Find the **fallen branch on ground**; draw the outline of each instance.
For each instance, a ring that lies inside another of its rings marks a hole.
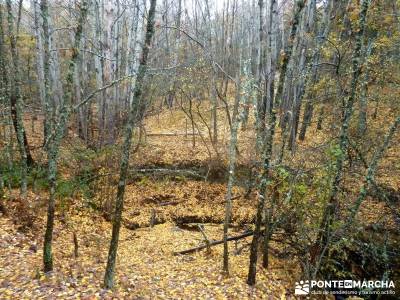
[[[199,135],[199,133],[187,132],[189,133],[181,132],[169,132],[165,133],[148,133],[145,135],[150,136],[190,136]]]
[[[202,224],[198,224],[197,226],[202,234],[203,237],[207,247],[207,252],[210,253],[211,249],[210,245],[210,241],[204,231],[204,225]]]
[[[181,251],[176,252],[172,253],[175,255],[180,255],[187,254],[195,252],[214,246],[221,244],[225,241],[222,240],[218,240],[220,241],[214,241],[209,243],[205,245],[200,246],[193,248]],[[233,241],[243,239],[247,237],[251,236],[254,234],[253,231],[248,231],[238,236],[230,237],[226,240],[229,241]]]
[[[222,220],[224,219],[212,216],[208,216],[188,215],[180,215],[178,216],[172,216],[171,218],[174,223],[179,227],[183,226],[187,226],[189,224],[208,224],[206,223],[213,224],[220,224],[224,221]]]
[[[170,175],[176,175],[185,176],[202,179],[205,179],[205,176],[203,176],[195,172],[190,170],[171,169],[161,168],[153,169],[149,168],[151,169],[135,169],[130,171],[130,173],[146,174],[149,173],[156,173]]]
[[[165,202],[159,203],[159,206],[164,206],[173,205],[177,205],[183,202],[184,201],[171,201],[169,202]]]
[[[162,217],[158,217],[157,215],[151,215],[149,223],[145,224],[141,224],[135,221],[131,221],[127,219],[124,219],[123,222],[124,227],[131,230],[135,230],[140,228],[144,228],[153,227],[153,226],[166,223],[167,220]]]

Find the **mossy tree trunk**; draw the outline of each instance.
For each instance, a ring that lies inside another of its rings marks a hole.
[[[280,69],[280,73],[277,90],[274,100],[274,105],[271,109],[269,124],[270,129],[268,135],[262,148],[262,152],[263,168],[260,175],[258,190],[258,201],[254,233],[250,249],[250,259],[247,283],[250,285],[254,285],[256,281],[256,268],[258,257],[258,247],[261,234],[261,228],[265,203],[265,194],[270,178],[269,174],[272,155],[272,149],[277,117],[277,109],[279,109],[283,92],[287,68],[293,51],[293,42],[295,38],[300,18],[301,12],[304,7],[305,0],[301,0],[296,3],[295,12],[293,18],[289,39],[284,50],[282,63]]]
[[[125,190],[127,173],[128,171],[130,152],[132,141],[133,129],[143,116],[144,103],[142,103],[143,99],[142,95],[144,80],[147,70],[147,61],[151,43],[154,32],[154,24],[156,0],[151,0],[147,21],[147,26],[144,44],[143,44],[141,57],[135,85],[125,130],[120,169],[120,176],[118,184],[115,211],[113,220],[112,235],[109,250],[107,264],[104,279],[104,287],[108,289],[112,288],[114,284],[114,277],[118,245],[121,223]]]
[[[368,94],[368,87],[369,75],[370,69],[368,59],[370,57],[372,50],[373,46],[373,42],[374,41],[370,40],[367,47],[365,51],[365,70],[363,78],[361,85],[361,90],[359,100],[359,112],[358,131],[359,135],[364,135],[367,128],[367,106],[368,100],[367,102]]]
[[[370,2],[370,0],[362,0],[361,9],[359,15],[359,27],[356,35],[355,48],[352,63],[352,78],[349,95],[346,104],[339,139],[339,152],[335,161],[336,169],[328,202],[323,213],[323,217],[320,226],[320,231],[317,240],[320,244],[318,248],[323,249],[328,245],[332,224],[335,218],[335,214],[339,204],[337,194],[338,194],[343,173],[343,167],[345,160],[345,155],[347,152],[349,138],[348,133],[353,110],[354,102],[356,98],[357,89],[361,73],[362,47],[366,22],[366,18]]]
[[[15,19],[13,13],[11,0],[7,0],[6,2],[7,12],[8,32],[10,43],[12,70],[10,73],[11,77],[9,81],[11,87],[9,95],[11,111],[11,117],[16,134],[22,163],[21,174],[21,193],[24,198],[27,190],[27,176],[28,168],[34,164],[34,161],[31,155],[25,130],[23,122],[23,103],[21,91],[21,78],[19,60],[19,56],[17,48],[17,38],[20,19],[18,17],[17,25],[17,29],[14,29],[14,23]],[[22,5],[21,1],[18,5]]]
[[[43,29],[45,34],[44,38],[45,56],[44,62],[45,84],[45,100],[47,109],[46,118],[46,124],[50,130],[47,134],[46,147],[48,158],[48,177],[50,189],[48,204],[46,229],[44,239],[43,261],[44,265],[44,271],[48,272],[53,270],[52,242],[54,222],[57,173],[57,162],[60,144],[65,132],[72,110],[73,78],[76,63],[79,57],[79,47],[83,32],[83,25],[86,19],[88,4],[85,0],[80,3],[80,14],[75,32],[75,38],[71,58],[69,62],[62,105],[58,116],[57,123],[53,124],[52,118],[50,118],[50,97],[49,88],[50,84],[49,79],[49,55],[50,51],[49,46],[48,7],[47,0],[41,0],[41,8],[43,19]]]
[[[308,63],[304,89],[301,91],[299,100],[300,102],[305,95],[305,91],[308,87],[312,87],[316,84],[318,77],[318,65],[320,61],[321,54],[321,50],[325,43],[331,28],[331,16],[332,12],[335,7],[336,0],[329,0],[326,5],[323,18],[320,27],[316,41],[315,49],[314,50],[309,65]],[[313,116],[314,108],[314,104],[313,102],[315,97],[314,92],[310,92],[307,96],[307,101],[305,105],[304,113],[299,135],[299,140],[303,141],[305,138],[307,130],[311,122]]]
[[[369,188],[375,184],[374,178],[377,166],[384,153],[389,146],[390,142],[392,139],[397,129],[400,124],[400,116],[398,116],[393,123],[386,134],[383,142],[377,150],[374,155],[371,162],[368,167],[364,185],[361,188],[358,196],[353,207],[352,206],[350,218],[348,224],[349,225],[352,223],[356,216],[362,203],[365,199],[367,195]]]

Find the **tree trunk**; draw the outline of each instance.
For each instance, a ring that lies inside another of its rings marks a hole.
[[[178,0],[178,10],[176,20],[176,28],[179,28],[176,31],[175,43],[174,48],[174,57],[173,61],[175,67],[178,65],[179,52],[180,44],[180,38],[181,32],[180,30],[181,22],[182,0]],[[170,109],[171,107],[172,109],[175,96],[176,80],[177,73],[175,68],[172,80],[170,84],[168,93],[167,98],[167,103]]]
[[[369,73],[368,58],[371,54],[372,48],[372,41],[369,41],[366,51],[364,60],[365,68],[364,77],[362,81],[361,88],[361,90],[359,102],[359,116],[358,131],[359,135],[363,135],[365,133],[367,126],[367,103],[368,89]]]
[[[151,43],[152,37],[154,33],[154,23],[156,0],[151,0],[149,9],[145,39],[142,50],[142,54],[133,94],[127,122],[126,124],[120,169],[120,178],[118,184],[115,212],[114,214],[112,234],[109,250],[104,282],[105,288],[109,289],[113,287],[114,281],[114,273],[118,246],[119,234],[121,223],[126,180],[128,169],[133,129],[135,125],[143,116],[142,108],[143,110],[142,95],[144,80],[147,69],[147,61]]]
[[[229,174],[227,190],[225,208],[224,234],[223,238],[224,242],[223,269],[228,275],[229,271],[229,264],[228,241],[228,234],[229,226],[231,218],[232,202],[232,189],[234,184],[237,148],[238,132],[239,124],[240,126],[241,117],[239,114],[239,108],[241,105],[241,75],[240,70],[237,75],[236,82],[236,94],[234,108],[232,117],[233,121],[231,132],[229,152]]]
[[[340,152],[336,159],[336,169],[331,191],[326,208],[325,208],[317,241],[320,240],[320,250],[328,244],[330,233],[332,223],[333,223],[338,206],[337,194],[338,194],[343,172],[343,166],[345,159],[345,153],[347,153],[348,143],[348,131],[350,124],[350,120],[353,113],[353,106],[356,96],[357,89],[361,72],[361,66],[362,52],[361,54],[362,45],[366,23],[366,17],[370,2],[369,0],[363,0],[361,6],[361,10],[359,14],[359,31],[357,31],[355,48],[353,57],[352,78],[350,89],[350,93],[346,105],[343,118],[339,140],[339,146]]]
[[[31,6],[33,7],[34,21],[34,28],[36,43],[36,55],[37,63],[36,61],[37,77],[37,82],[38,86],[41,105],[44,112],[45,108],[45,104],[44,101],[45,93],[44,68],[43,63],[44,65],[43,56],[44,56],[43,51],[43,43],[42,39],[41,28],[42,18],[38,10],[38,0],[31,0]]]
[[[272,152],[273,140],[275,132],[276,120],[276,110],[280,105],[283,92],[283,88],[289,61],[292,54],[294,40],[299,22],[301,12],[304,7],[304,1],[298,1],[296,4],[295,12],[293,17],[292,26],[289,38],[285,48],[283,59],[281,65],[277,91],[275,97],[275,109],[272,107],[270,118],[270,131],[266,143],[263,147],[263,152],[262,156],[263,162],[263,169],[260,177],[260,181],[258,189],[258,201],[255,226],[254,234],[250,250],[250,259],[247,283],[250,285],[254,285],[256,281],[256,268],[258,256],[258,249],[259,239],[261,235],[261,230],[262,218],[265,202],[265,194],[268,182]]]
[[[267,57],[267,62],[265,74],[266,74],[265,87],[265,92],[264,94],[266,106],[266,110],[270,116],[274,105],[275,81],[276,72],[279,50],[277,41],[279,28],[278,19],[278,5],[276,0],[270,0],[269,12],[268,19],[269,22],[268,27],[268,44],[267,48],[268,52]]]
[[[329,0],[326,5],[322,22],[319,31],[318,37],[316,41],[316,45],[314,50],[312,56],[311,60],[307,68],[307,70],[304,89],[307,89],[308,86],[314,86],[317,81],[317,77],[318,65],[320,58],[320,52],[322,47],[325,43],[330,30],[330,23],[332,10],[335,8],[335,4],[336,0]],[[310,93],[307,100],[304,111],[303,119],[299,135],[299,140],[303,141],[305,138],[307,129],[311,123],[312,117],[313,117],[314,105],[313,101],[314,93]],[[300,93],[300,102],[306,92],[304,90]]]
[[[211,118],[212,138],[212,142],[215,149],[217,149],[218,137],[218,126],[217,105],[218,107],[217,98],[217,90],[216,92],[217,84],[217,77],[215,64],[212,52],[213,52],[212,37],[212,23],[210,9],[208,0],[206,0],[206,10],[208,21],[208,39],[209,55],[211,59],[212,68],[211,73],[212,71],[211,77],[210,96],[212,109],[211,110]]]
[[[46,149],[48,156],[48,177],[50,188],[50,192],[48,205],[46,231],[44,238],[44,248],[43,253],[44,271],[48,272],[53,270],[52,241],[54,222],[57,169],[57,162],[60,143],[63,137],[70,117],[73,91],[73,78],[75,70],[75,66],[79,58],[79,47],[83,32],[83,25],[85,21],[87,13],[87,1],[81,1],[80,15],[75,33],[75,38],[72,52],[72,56],[68,66],[68,70],[66,78],[65,92],[59,114],[57,124],[52,124],[52,119],[47,120],[51,126],[49,126],[52,130],[48,134],[48,140]],[[47,0],[41,0],[41,7],[43,18],[43,25],[45,49],[45,59],[44,63],[45,69],[45,86],[50,86],[49,63],[50,44],[48,14],[48,7]],[[47,87],[45,101],[50,104],[50,97],[49,90]],[[51,117],[47,113],[46,118]],[[51,113],[49,108],[48,113]]]
[[[368,190],[373,185],[374,181],[374,177],[379,160],[382,158],[383,154],[389,146],[389,144],[398,127],[400,124],[400,116],[398,116],[393,123],[389,129],[385,137],[383,142],[380,147],[376,151],[368,168],[367,173],[365,179],[365,184],[361,188],[358,196],[356,200],[354,205],[351,210],[351,215],[348,223],[351,224],[359,210],[360,206],[367,196]]]
[[[304,12],[302,27],[298,41],[298,67],[293,66],[296,73],[296,82],[294,86],[293,96],[294,98],[291,109],[292,115],[291,120],[289,144],[289,148],[294,154],[296,145],[296,139],[298,132],[298,127],[303,98],[305,91],[305,85],[307,77],[302,75],[308,64],[310,64],[310,56],[306,53],[318,44],[308,38],[309,36],[317,34],[315,27],[316,5],[316,1],[312,0],[307,3],[307,8]]]
[[[259,125],[258,128],[258,136],[264,137],[265,126],[266,110],[266,97],[263,97],[262,86],[264,71],[264,12],[264,0],[258,0],[259,14],[259,33],[258,56],[258,68],[257,72],[258,80],[259,91],[257,99],[257,109]]]
[[[34,164],[30,151],[23,122],[23,102],[21,92],[21,79],[19,61],[19,57],[17,49],[17,40],[19,19],[18,18],[17,30],[14,32],[14,17],[12,11],[12,5],[10,0],[6,1],[8,17],[7,16],[8,26],[8,32],[10,40],[10,44],[11,56],[13,72],[11,72],[12,76],[10,81],[11,85],[10,97],[11,115],[18,142],[21,159],[22,168],[21,169],[21,194],[24,198],[27,190],[27,177],[28,167]],[[21,1],[19,4],[22,5]]]

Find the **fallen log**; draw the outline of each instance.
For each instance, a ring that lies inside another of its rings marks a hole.
[[[176,198],[176,195],[174,194],[156,194],[149,197],[145,197],[142,201],[142,203],[147,204],[156,204],[163,203],[170,199]]]
[[[374,198],[380,201],[385,202],[392,203],[390,204],[400,203],[400,191],[396,190],[389,186],[385,185],[379,185],[375,183],[367,190],[367,194],[373,198]]]
[[[155,213],[155,212],[151,214],[150,218],[149,223],[145,224],[141,224],[135,221],[131,221],[127,219],[124,219],[123,222],[124,227],[130,230],[135,230],[140,228],[144,228],[153,227],[153,226],[163,224],[167,222],[167,220],[162,217],[158,217]]]
[[[198,226],[199,224],[199,223],[183,223],[181,224],[176,224],[177,227],[183,230],[192,231],[196,231],[196,232],[200,231]],[[201,224],[203,223],[200,223],[200,225]]]
[[[129,172],[132,174],[149,174],[168,175],[172,175],[179,176],[190,177],[198,179],[205,179],[205,176],[202,175],[190,170],[175,169],[157,168],[153,169],[151,168],[149,169],[134,169]]]
[[[184,201],[172,201],[168,202],[163,202],[158,205],[161,206],[166,206],[170,205],[174,206],[179,204],[183,202]]]
[[[148,133],[145,135],[150,136],[195,136],[199,135],[199,133],[187,132],[189,133],[175,132],[169,132],[165,133]]]
[[[225,241],[223,240],[217,240],[219,241],[214,241],[209,243],[205,245],[200,246],[193,248],[181,251],[173,252],[173,255],[182,255],[191,253],[195,252],[221,244]],[[255,233],[252,231],[248,231],[238,236],[230,237],[226,240],[229,241],[234,241],[246,238],[247,237],[251,236]]]
[[[172,216],[171,219],[176,225],[176,226],[180,227],[187,226],[187,224],[198,224],[196,223],[203,224],[207,224],[205,223],[214,224],[223,224],[223,220],[220,216],[220,218],[212,216],[208,216],[188,215],[184,215],[182,216]]]

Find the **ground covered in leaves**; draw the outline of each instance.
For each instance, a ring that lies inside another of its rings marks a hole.
[[[292,293],[288,279],[295,268],[290,261],[283,261],[273,258],[269,271],[259,270],[257,285],[252,289],[245,282],[248,266],[248,247],[242,247],[249,243],[250,238],[231,243],[231,271],[229,277],[222,274],[222,246],[213,247],[210,252],[206,250],[198,253],[174,256],[172,252],[197,246],[205,242],[199,231],[184,230],[169,222],[155,226],[133,230],[122,228],[118,258],[115,290],[107,291],[101,288],[104,273],[111,230],[110,223],[90,212],[74,207],[75,214],[69,214],[68,217],[58,215],[54,239],[55,270],[50,275],[41,273],[42,261],[42,234],[44,226],[44,217],[36,219],[34,227],[29,230],[21,228],[5,216],[0,216],[0,294],[2,299],[110,299],[114,298],[123,299],[281,299]],[[210,240],[219,240],[223,234],[221,225],[205,224],[204,231]],[[73,232],[78,238],[78,258],[74,253]]]
[[[268,270],[258,269],[256,287],[250,288],[246,283],[251,237],[230,243],[230,276],[222,274],[222,245],[188,255],[173,255],[177,251],[205,244],[203,234],[197,229],[196,224],[204,224],[204,231],[209,240],[221,240],[226,188],[226,151],[229,143],[227,127],[221,131],[220,147],[214,150],[210,143],[204,145],[200,136],[184,136],[185,120],[179,112],[174,112],[173,119],[168,111],[165,115],[146,118],[147,137],[142,141],[131,162],[132,171],[157,169],[186,170],[186,174],[176,173],[146,173],[139,175],[130,173],[127,187],[116,273],[116,287],[111,292],[101,289],[111,233],[111,218],[118,174],[119,148],[111,148],[95,158],[96,168],[83,170],[82,166],[90,165],[91,154],[71,130],[68,138],[64,139],[59,162],[60,176],[64,180],[82,177],[86,173],[97,178],[90,183],[91,197],[84,196],[81,191],[57,200],[57,212],[53,246],[55,271],[50,274],[42,274],[42,247],[46,213],[47,189],[30,189],[26,204],[20,201],[17,188],[5,195],[6,214],[0,214],[0,299],[253,299],[289,299],[293,293],[294,281],[298,277],[299,263],[291,258],[283,258],[273,253],[285,253],[282,243],[273,242],[271,246],[271,265]],[[318,131],[312,126],[306,140],[297,144],[296,153],[285,153],[284,164],[304,173],[317,176],[325,163],[327,151],[338,132],[328,119],[322,130]],[[254,192],[246,196],[246,186],[242,183],[233,190],[232,228],[229,235],[240,235],[252,226],[255,212],[256,196]],[[398,206],[395,201],[391,206],[368,197],[361,207],[360,219],[371,224],[382,223],[397,231],[399,226],[391,216],[391,210],[398,214]],[[379,166],[376,181],[397,192],[400,186],[400,171],[398,148],[391,146]],[[250,125],[247,130],[240,131],[237,175],[245,178],[254,159],[254,132]],[[365,174],[365,168],[358,162],[350,167],[357,176],[345,176],[343,180],[349,199],[356,197]],[[34,132],[27,126],[35,160],[45,165],[46,156],[39,148],[42,143],[42,120],[36,120]],[[370,123],[370,144],[375,147],[387,129],[382,118]],[[215,165],[207,153],[217,150],[222,159],[221,165]],[[373,153],[369,145],[358,145],[365,150],[366,161],[370,161]],[[310,190],[305,201],[318,201],[317,191]],[[78,257],[75,258],[74,233],[78,242]],[[400,135],[394,138],[393,145],[400,143]],[[274,152],[278,153],[281,146],[278,140]],[[207,131],[203,128],[203,138],[207,136]],[[392,115],[389,109],[385,115]]]

